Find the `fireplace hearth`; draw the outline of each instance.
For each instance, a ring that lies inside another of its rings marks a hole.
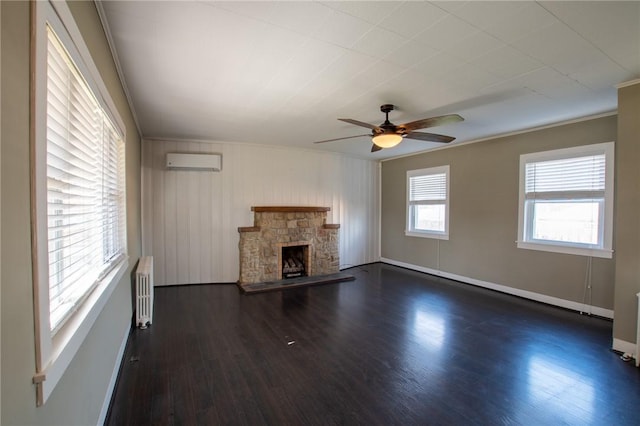
[[[330,207],[286,206],[251,207],[254,214],[254,227],[239,227],[240,274],[238,282],[240,285],[274,281],[292,278],[320,276],[339,272],[339,224],[326,224],[326,217]]]

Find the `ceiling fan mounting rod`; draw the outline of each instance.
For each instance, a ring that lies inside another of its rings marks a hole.
[[[383,104],[385,105],[381,105],[380,109],[384,114],[385,112],[385,122],[379,127],[385,130],[385,132],[395,132],[395,126],[389,121],[388,116],[389,112],[395,109],[395,108],[393,104]]]

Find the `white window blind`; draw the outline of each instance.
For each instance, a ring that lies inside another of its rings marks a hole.
[[[442,166],[426,169],[407,171],[407,178],[408,191],[407,198],[407,225],[406,234],[412,236],[418,236],[438,238],[448,238],[448,186],[449,166]]]
[[[49,284],[49,313],[51,329],[54,333],[77,308],[100,280],[124,254],[125,215],[124,210],[124,141],[82,77],[52,29],[48,27],[47,75],[47,209]]]
[[[537,198],[544,198],[546,194],[553,194],[562,193],[572,198],[591,197],[604,197],[605,185],[605,154],[587,156],[547,161],[534,162],[526,164],[526,193],[528,199]]]
[[[436,174],[410,177],[410,200],[412,204],[427,204],[440,202],[446,199],[446,173],[438,173]]]

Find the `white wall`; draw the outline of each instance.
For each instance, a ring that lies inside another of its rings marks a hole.
[[[379,172],[378,163],[331,153],[281,147],[225,143],[177,141],[143,140],[142,160],[143,253],[154,256],[155,285],[232,282],[238,281],[238,226],[253,226],[252,206],[278,205],[331,206],[326,222],[340,224],[340,243],[341,269],[378,260],[379,218],[379,197],[378,192]],[[165,157],[167,152],[222,153],[222,172],[166,170]]]

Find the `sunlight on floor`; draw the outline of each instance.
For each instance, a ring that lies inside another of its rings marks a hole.
[[[548,414],[558,419],[562,418],[567,419],[574,415],[577,407],[582,410],[580,419],[589,422],[593,420],[595,397],[595,391],[592,380],[586,376],[559,365],[557,360],[551,360],[539,355],[534,355],[529,359],[527,375],[529,396],[534,404],[549,411]]]

